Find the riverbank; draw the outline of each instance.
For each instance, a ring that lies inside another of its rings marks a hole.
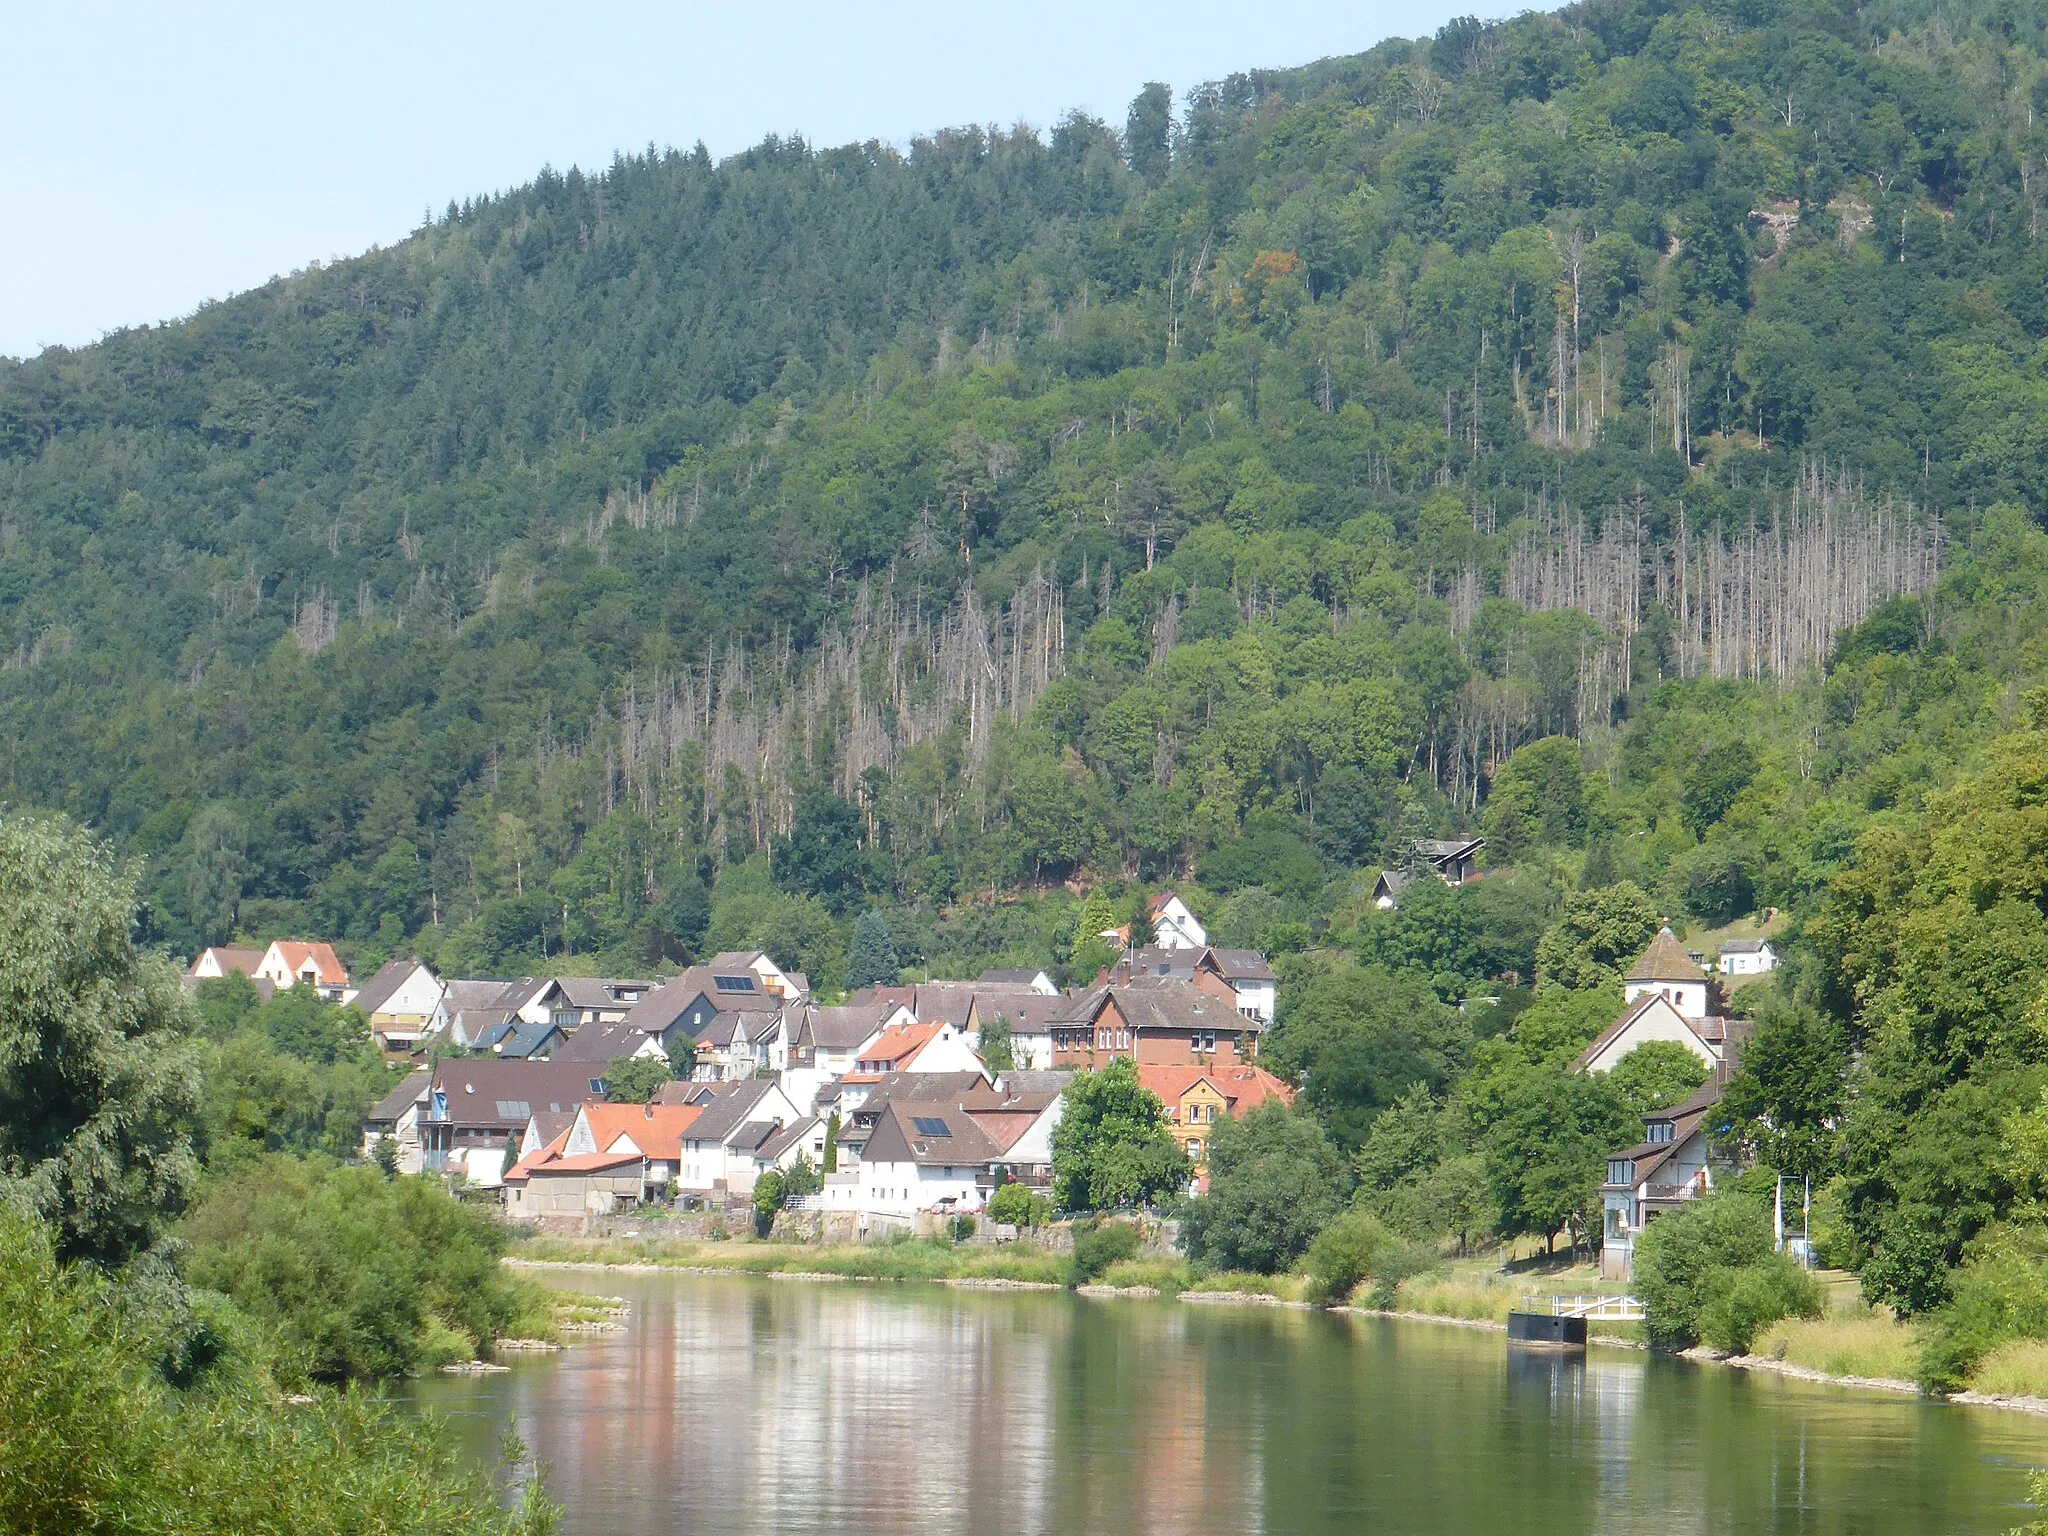
[[[625,1274],[671,1273],[762,1277],[811,1282],[920,1282],[974,1290],[1065,1290],[1071,1282],[1066,1257],[1038,1250],[980,1248],[922,1241],[840,1247],[734,1241],[706,1243],[534,1237],[505,1261],[511,1267]],[[1726,1357],[1704,1349],[1684,1352],[1688,1360],[1861,1391],[1919,1396],[1913,1377],[1918,1345],[1911,1328],[1840,1294],[1825,1319],[1784,1321],[1760,1334],[1750,1354]],[[1570,1291],[1589,1278],[1570,1270],[1539,1276],[1504,1276],[1469,1260],[1443,1272],[1402,1282],[1390,1307],[1344,1306],[1329,1309],[1338,1314],[1505,1333],[1507,1315],[1535,1278],[1547,1289]],[[1267,1307],[1310,1310],[1303,1276],[1223,1273],[1197,1276],[1183,1260],[1154,1258],[1122,1261],[1075,1290],[1095,1300],[1164,1300],[1196,1305]],[[2031,1392],[2033,1361],[1999,1360],[2000,1370],[1945,1401],[2048,1416],[2048,1396]],[[1603,1349],[1647,1349],[1640,1323],[1595,1323],[1588,1342]]]

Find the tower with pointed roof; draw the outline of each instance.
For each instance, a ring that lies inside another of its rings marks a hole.
[[[1668,925],[1657,933],[1624,978],[1625,999],[1631,1005],[1648,995],[1662,996],[1683,1018],[1702,1019],[1708,1015],[1708,976],[1691,958]]]

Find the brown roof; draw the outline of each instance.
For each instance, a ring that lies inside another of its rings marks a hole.
[[[376,972],[357,994],[353,1001],[355,1007],[366,1016],[374,1014],[391,998],[414,971],[423,968],[422,962],[414,958],[390,960]]]
[[[498,1129],[523,1128],[535,1111],[573,1111],[580,1103],[603,1096],[592,1084],[602,1079],[591,1063],[492,1059],[445,1059],[433,1071],[433,1089],[446,1097],[447,1124]]]
[[[432,1073],[428,1068],[419,1068],[409,1073],[368,1111],[365,1118],[370,1122],[396,1122],[408,1108],[426,1096],[431,1087]]]
[[[1230,1002],[1176,977],[1140,977],[1099,987],[1073,1000],[1054,1022],[1091,1025],[1112,998],[1133,1029],[1258,1031],[1261,1022],[1238,1013]]]
[[[908,1162],[924,1165],[976,1166],[999,1159],[1005,1150],[967,1113],[941,1103],[892,1103],[885,1108],[861,1151],[863,1162]]]
[[[865,1006],[810,1007],[805,1012],[798,1036],[799,1042],[828,1050],[854,1050],[865,1044],[881,1030],[884,1020],[896,1012],[897,1004],[885,1003]]]
[[[227,946],[212,946],[202,952],[194,964],[194,969],[209,954],[215,957],[223,972],[237,972],[253,978],[264,954],[264,950]]]
[[[1699,982],[1707,979],[1704,971],[1694,963],[1669,927],[1663,927],[1650,942],[1641,956],[1627,973],[1626,980],[1633,982]]]

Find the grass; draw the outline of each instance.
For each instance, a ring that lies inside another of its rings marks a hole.
[[[1279,1274],[1273,1275],[1239,1271],[1218,1271],[1195,1279],[1183,1289],[1190,1292],[1225,1293],[1243,1293],[1270,1296],[1280,1300],[1297,1301],[1303,1299],[1307,1278],[1300,1275]]]
[[[1999,1396],[2048,1398],[2048,1340],[2016,1339],[2002,1345],[1984,1360],[1970,1380],[1970,1387],[1976,1391]]]
[[[1509,1280],[1490,1280],[1463,1273],[1444,1276],[1420,1276],[1403,1282],[1396,1294],[1395,1309],[1454,1319],[1504,1323],[1522,1287]]]
[[[998,1279],[1037,1283],[1064,1283],[1067,1265],[1062,1257],[1037,1249],[957,1248],[947,1243],[919,1240],[852,1246],[825,1246],[751,1243],[697,1243],[668,1239],[642,1240],[601,1240],[537,1237],[521,1245],[517,1256],[525,1260],[610,1265],[654,1264],[662,1267],[723,1269],[752,1274],[818,1274],[850,1279],[929,1281],[956,1279]]]
[[[1888,1310],[1839,1310],[1817,1320],[1782,1320],[1763,1331],[1752,1345],[1751,1354],[1776,1359],[1830,1375],[1912,1381],[1918,1373],[1919,1347],[1913,1330],[1892,1317]]]
[[[1108,1267],[1095,1283],[1119,1288],[1150,1287],[1159,1290],[1162,1295],[1176,1295],[1189,1287],[1193,1279],[1191,1268],[1185,1261],[1170,1259],[1131,1259],[1119,1261]]]

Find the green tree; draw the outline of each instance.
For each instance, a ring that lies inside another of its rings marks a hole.
[[[1685,776],[1680,795],[1680,818],[1695,838],[1700,838],[1723,818],[1756,777],[1759,766],[1753,749],[1745,741],[1734,741],[1707,750]]]
[[[607,1102],[627,1104],[645,1104],[650,1102],[663,1083],[673,1080],[674,1074],[669,1062],[665,1057],[650,1054],[615,1058],[606,1067],[604,1078]]]
[[[848,964],[848,986],[856,990],[876,985],[896,985],[901,969],[886,922],[880,913],[871,909],[862,914],[855,926],[853,948]]]
[[[1769,1213],[1755,1200],[1740,1192],[1722,1192],[1675,1208],[1647,1226],[1636,1242],[1632,1287],[1644,1305],[1650,1341],[1663,1348],[1684,1348],[1703,1340],[1727,1352],[1745,1352],[1757,1331],[1784,1316],[1819,1316],[1822,1299],[1817,1285],[1784,1254],[1774,1253]]]
[[[1269,1066],[1303,1081],[1302,1102],[1316,1114],[1339,1147],[1352,1150],[1361,1143],[1378,1113],[1417,1087],[1439,1091],[1465,1066],[1470,1050],[1469,1030],[1462,1015],[1438,1000],[1425,977],[1390,972],[1379,966],[1338,966],[1308,979],[1287,996],[1278,1022],[1261,1051]]]
[[[1660,928],[1659,914],[1639,885],[1626,881],[1608,887],[1578,892],[1567,898],[1557,922],[1543,936],[1535,949],[1538,984],[1582,990],[1619,979]]]
[[[991,1073],[1004,1073],[1013,1069],[1014,1061],[1011,1026],[1006,1015],[998,1013],[980,1026],[978,1052],[984,1064]]]
[[[1782,1003],[1765,1010],[1742,1049],[1738,1071],[1725,1088],[1721,1107],[1741,1148],[1757,1163],[1789,1175],[1823,1183],[1836,1171],[1835,1141],[1845,1100],[1848,1064],[1840,1027],[1812,1007]]]
[[[1240,1121],[1220,1120],[1210,1131],[1208,1154],[1209,1192],[1188,1202],[1182,1218],[1182,1246],[1191,1258],[1209,1267],[1270,1273],[1286,1268],[1305,1250],[1317,1232],[1343,1208],[1352,1182],[1341,1155],[1313,1118],[1295,1115],[1275,1102],[1251,1110]]]
[[[176,1214],[194,1188],[197,1171],[193,1135],[200,1090],[196,1053],[187,1036],[195,1023],[169,967],[138,953],[130,937],[135,914],[134,880],[98,841],[60,819],[0,816],[0,1074],[0,1196],[52,1223],[59,1257],[117,1263],[148,1244],[162,1221]]]
[[[1576,847],[1585,845],[1591,822],[1578,742],[1562,737],[1548,737],[1517,749],[1497,773],[1489,790],[1482,827],[1487,837],[1490,855],[1497,863],[1510,864],[1537,846]]]
[[[1561,1230],[1576,1247],[1593,1228],[1598,1188],[1605,1176],[1608,1153],[1637,1141],[1641,1127],[1616,1087],[1607,1077],[1571,1074],[1552,1066],[1528,1065],[1510,1071],[1503,1082],[1483,1135],[1486,1174],[1504,1234],[1537,1234],[1552,1244]]]
[[[1053,1193],[1058,1204],[1066,1210],[1103,1210],[1156,1202],[1185,1188],[1190,1173],[1185,1155],[1168,1131],[1164,1108],[1139,1082],[1135,1065],[1127,1058],[1116,1058],[1100,1071],[1079,1073],[1066,1092],[1066,1107],[1053,1135]]]
[[[1168,86],[1149,81],[1129,106],[1124,143],[1125,156],[1132,171],[1146,181],[1155,185],[1164,181],[1171,166],[1172,96]]]
[[[1681,1103],[1700,1087],[1706,1076],[1707,1066],[1698,1056],[1675,1041],[1650,1041],[1636,1047],[1620,1060],[1608,1076],[1632,1114],[1639,1117]]]

